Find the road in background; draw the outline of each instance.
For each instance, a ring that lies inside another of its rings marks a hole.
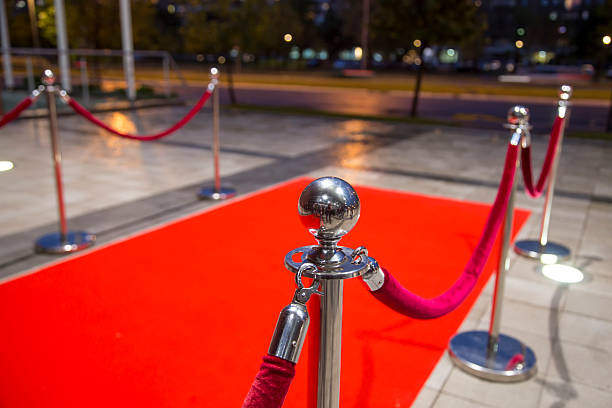
[[[412,101],[412,93],[403,91],[379,91],[332,88],[320,88],[289,86],[267,86],[251,85],[245,86],[241,84],[234,89],[238,104],[272,107],[287,107],[348,114],[409,117]],[[458,95],[422,93],[419,104],[419,117],[455,122],[470,127],[499,129],[506,120],[506,115],[509,108],[518,104],[528,107],[531,112],[531,121],[535,132],[549,132],[556,112],[556,101],[552,99],[531,97],[471,95],[467,94]],[[608,101],[592,101],[578,100],[574,103],[570,123],[569,130],[592,131],[604,131],[608,105]],[[221,93],[222,103],[230,104],[228,89],[224,88]]]
[[[413,95],[412,91],[392,90],[388,91],[354,88],[300,85],[237,83],[234,88],[237,104],[275,108],[289,108],[345,114],[373,116],[387,116],[409,118]],[[420,118],[448,121],[465,127],[499,129],[506,121],[507,110],[515,105],[524,105],[531,110],[531,122],[536,133],[549,133],[556,111],[557,99],[537,96],[489,95],[464,93],[421,92],[418,112]],[[610,101],[598,99],[575,99],[572,103],[572,115],[569,126],[570,131],[604,132]],[[182,97],[193,98],[199,97],[207,82],[190,81],[186,84],[171,83],[170,88],[172,92]],[[123,80],[105,79],[103,85],[106,90],[124,87]],[[221,104],[230,104],[229,92],[226,82],[221,85]],[[144,82],[161,92],[166,88],[162,81],[155,79],[148,79]]]

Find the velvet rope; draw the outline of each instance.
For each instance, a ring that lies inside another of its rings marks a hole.
[[[275,356],[267,355],[263,357],[263,361],[259,371],[244,401],[242,408],[281,408],[292,380],[295,375],[295,364],[287,360],[282,359]]]
[[[442,316],[450,312],[460,305],[474,287],[482,271],[490,253],[505,215],[510,195],[512,191],[518,154],[518,146],[510,144],[507,151],[503,174],[494,204],[491,209],[478,244],[461,275],[453,285],[444,293],[434,298],[429,299],[423,298],[405,289],[386,269],[382,268],[385,276],[384,282],[381,288],[371,292],[376,298],[394,310],[409,317],[420,319],[430,319]]]
[[[27,97],[16,106],[10,111],[5,114],[0,120],[0,128],[17,118],[21,113],[23,111],[29,107],[33,102],[33,97]]]
[[[540,196],[544,190],[544,188],[554,161],[558,145],[561,138],[561,132],[565,118],[557,116],[554,122],[548,147],[542,169],[536,186],[534,188],[531,154],[531,145],[528,146],[522,149],[521,156],[521,165],[526,192],[531,197],[536,198]]]
[[[119,131],[110,127],[97,118],[85,108],[72,98],[68,98],[68,104],[72,107],[74,111],[82,116],[94,124],[114,134],[125,138],[143,141],[150,141],[162,138],[174,132],[182,127],[192,119],[204,105],[211,95],[211,91],[207,89],[198,101],[184,117],[174,125],[159,133],[150,135],[135,135]]]

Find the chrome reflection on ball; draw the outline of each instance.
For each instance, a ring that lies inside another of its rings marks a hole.
[[[568,101],[571,98],[573,91],[572,87],[569,85],[561,85],[559,91],[559,98],[564,101]]]
[[[42,77],[41,79],[43,84],[46,85],[52,85],[55,83],[56,79],[54,74],[52,70],[48,69],[44,69]]]
[[[522,125],[526,124],[529,120],[529,109],[523,106],[517,105],[509,109],[507,117],[508,124],[513,125]]]
[[[316,238],[320,239],[337,241],[354,227],[360,217],[360,201],[358,195],[350,184],[340,178],[332,177],[324,177],[311,182],[303,191],[298,202],[298,211],[302,222]]]

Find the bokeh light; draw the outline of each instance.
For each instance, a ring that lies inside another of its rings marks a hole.
[[[13,162],[6,160],[0,160],[0,172],[3,172],[8,171],[14,168],[14,166]]]

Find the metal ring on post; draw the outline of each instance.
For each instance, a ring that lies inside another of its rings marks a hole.
[[[309,263],[304,263],[295,275],[296,290],[292,302],[284,308],[279,315],[273,336],[269,345],[268,354],[274,356],[296,363],[297,363],[302,349],[310,320],[306,304],[313,294],[322,294],[318,290],[320,283],[317,278],[314,279],[311,286],[305,287],[301,279],[303,275],[307,270],[312,272],[317,270],[316,265]]]
[[[556,180],[557,167],[562,146],[564,129],[569,119],[569,109],[572,92],[572,87],[568,85],[561,85],[559,92],[558,110],[557,116],[565,119],[560,130],[560,135],[549,177],[541,223],[539,240],[531,239],[517,241],[514,246],[515,252],[523,256],[539,260],[545,264],[553,264],[561,260],[567,259],[571,253],[569,248],[564,245],[549,241],[548,239],[552,205]]]
[[[488,380],[500,382],[513,382],[525,380],[534,375],[537,371],[536,358],[533,350],[515,338],[500,333],[501,314],[505,280],[505,276],[509,268],[509,261],[508,257],[513,219],[515,187],[513,186],[503,224],[501,244],[490,323],[488,331],[469,331],[456,334],[449,343],[448,351],[453,363],[463,370],[471,374]],[[529,110],[521,106],[515,106],[509,111],[508,118],[509,128],[513,131],[510,143],[516,146],[528,133]]]
[[[55,97],[59,88],[55,85],[55,77],[52,71],[48,69],[44,71],[42,80],[43,84],[43,89],[39,89],[39,92],[45,91],[47,95],[49,118],[49,123],[55,178],[57,196],[59,219],[59,232],[49,233],[36,240],[35,247],[36,251],[44,253],[57,254],[61,254],[75,252],[89,247],[93,245],[96,239],[95,235],[82,231],[69,231],[67,228],[61,171],[61,154],[59,144],[56,102]]]
[[[219,128],[219,92],[218,88],[219,74],[219,70],[214,66],[210,71],[210,77],[211,81],[208,88],[213,92],[213,157],[214,185],[211,187],[204,187],[199,191],[198,196],[201,199],[221,200],[230,198],[236,195],[236,190],[228,187],[223,187],[221,184],[219,158],[220,147]]]

